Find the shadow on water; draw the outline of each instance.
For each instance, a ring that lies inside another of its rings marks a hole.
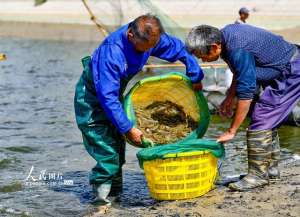
[[[143,172],[131,171],[126,171],[124,175],[124,180],[126,180],[126,182],[124,182],[124,191],[121,197],[121,206],[125,208],[140,207],[144,207],[151,206],[157,202],[151,198],[148,189],[146,181]]]
[[[300,131],[300,127],[297,127],[284,125],[279,129],[280,143],[281,147],[283,147],[289,152],[296,153],[300,155],[300,137],[299,139]]]
[[[140,207],[146,207],[152,205],[156,203],[150,196],[148,190],[146,181],[143,172],[139,172],[130,170],[125,170],[123,173],[123,179],[127,181],[123,181],[123,191],[120,198],[120,206],[125,208]],[[86,171],[73,171],[69,172],[64,172],[64,180],[73,180],[73,185],[58,185],[50,186],[49,189],[58,192],[70,194],[74,195],[82,204],[89,204],[93,201],[94,197],[91,186],[88,179],[90,173]]]
[[[153,207],[157,205],[161,202],[155,200],[150,197],[146,181],[144,175],[142,171],[134,171],[130,169],[124,169],[123,172],[123,191],[118,201],[114,203],[107,216],[136,216],[133,210],[140,209],[145,209]],[[76,210],[69,208],[66,210],[62,210],[58,212],[70,217],[72,212],[74,216],[89,216],[96,212],[97,212],[97,206],[93,205],[94,194],[88,180],[89,172],[85,171],[73,171],[69,172],[64,172],[64,180],[73,180],[74,184],[69,186],[65,185],[51,186],[48,189],[51,191],[63,194],[66,198],[68,194],[73,198],[79,200],[80,206],[84,206],[84,209]],[[48,213],[47,211],[43,211],[43,214]]]
[[[69,172],[65,172],[64,175],[64,180],[72,180],[74,184],[70,185],[60,185],[51,187],[51,186],[48,188],[54,191],[64,193],[68,193],[73,195],[77,197],[82,204],[87,204],[91,203],[94,197],[92,193],[92,189],[90,185],[89,184],[88,178],[89,176],[89,172],[85,171],[73,171]]]

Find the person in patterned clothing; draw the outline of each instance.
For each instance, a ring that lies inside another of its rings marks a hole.
[[[277,129],[300,99],[300,63],[299,46],[287,42],[283,38],[263,29],[248,25],[230,24],[220,30],[214,27],[205,25],[198,26],[192,29],[187,37],[186,42],[187,49],[193,54],[204,61],[212,62],[216,60],[220,57],[227,63],[234,75],[231,86],[225,99],[222,103],[219,109],[220,115],[227,116],[232,113],[234,98],[237,97],[236,110],[233,120],[229,129],[216,140],[220,142],[226,142],[234,138],[239,127],[246,117],[254,95],[257,89],[262,87],[264,90],[259,99],[255,104],[247,132],[248,162],[248,175],[236,183],[232,183],[228,186],[233,190],[244,191],[268,184],[272,180],[277,180],[281,177],[278,168],[278,161],[280,158],[280,151],[279,140]]]

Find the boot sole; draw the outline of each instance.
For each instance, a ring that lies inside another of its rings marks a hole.
[[[279,178],[270,178],[269,181],[271,183],[276,183],[281,181],[281,179]]]
[[[256,187],[250,188],[240,189],[232,188],[229,186],[227,187],[231,190],[229,191],[235,192],[233,191],[242,192],[247,192],[252,191],[258,189],[262,189],[267,185],[269,185],[269,183],[267,183]]]

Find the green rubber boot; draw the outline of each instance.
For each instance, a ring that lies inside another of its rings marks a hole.
[[[120,169],[118,173],[117,173],[115,177],[113,177],[112,181],[112,185],[111,190],[109,194],[109,197],[119,197],[123,190],[123,180],[122,169]]]
[[[111,205],[111,201],[108,198],[109,192],[110,194],[112,184],[110,183],[104,183],[102,184],[94,184],[92,185],[93,189],[93,193],[95,194],[95,198],[93,202],[92,203],[96,205],[106,205],[110,206]]]
[[[108,206],[112,205],[112,203],[117,202],[118,202],[120,196],[122,192],[122,186],[123,188],[122,181],[123,181],[122,174],[122,169],[120,169],[118,173],[113,177],[111,183],[95,184],[92,185],[95,198],[93,202],[93,204],[102,205],[108,205]]]
[[[248,159],[248,174],[244,178],[237,182],[229,184],[229,188],[238,191],[247,191],[259,187],[269,184],[269,179],[268,170],[270,163],[271,159],[272,137],[272,130],[263,130],[253,131],[247,130],[247,137]]]
[[[112,205],[112,202],[108,195],[110,194],[112,184],[110,183],[104,183],[100,184],[92,184],[93,190],[94,195],[95,193],[95,198],[92,203],[97,209],[93,215],[91,216],[101,216],[107,213]]]
[[[280,180],[280,172],[278,166],[278,165],[280,158],[280,144],[279,140],[278,131],[277,130],[273,130],[272,133],[272,144],[271,159],[270,166],[268,170],[268,171],[270,182],[275,182]]]

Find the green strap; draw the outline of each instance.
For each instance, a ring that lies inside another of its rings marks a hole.
[[[140,167],[143,168],[143,162],[145,161],[149,161],[157,159],[165,159],[167,155],[174,154],[184,153],[187,152],[202,151],[206,150],[208,151],[215,156],[215,157],[220,158],[224,157],[225,153],[224,146],[221,144],[213,140],[197,139],[190,139],[186,140],[175,143],[164,145],[151,147],[142,149],[137,154],[137,156],[139,160]]]

